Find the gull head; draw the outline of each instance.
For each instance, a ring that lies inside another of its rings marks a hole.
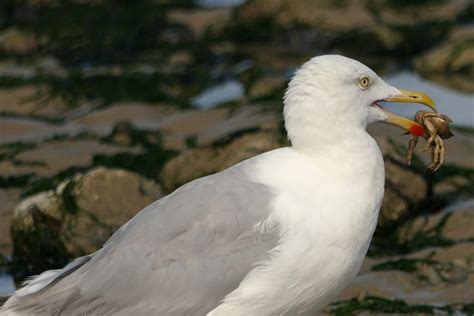
[[[414,121],[401,117],[385,110],[379,102],[421,103],[436,111],[435,103],[430,98],[421,92],[402,90],[391,86],[385,82],[371,69],[358,61],[338,55],[326,55],[313,58],[304,64],[295,74],[290,82],[284,98],[284,111],[285,125],[290,139],[294,147],[309,147],[313,144],[322,145],[324,141],[334,142],[355,134],[359,131],[365,131],[367,125],[373,122],[380,121],[395,125],[414,135],[421,136],[424,132],[423,127]]]

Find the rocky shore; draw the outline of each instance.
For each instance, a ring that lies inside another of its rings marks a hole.
[[[281,99],[286,83],[297,66],[311,56],[323,53],[342,53],[367,63],[380,73],[388,74],[401,69],[411,71],[443,87],[472,97],[474,92],[473,4],[468,1],[404,1],[250,0],[237,7],[201,7],[189,1],[144,1],[132,6],[111,1],[74,1],[58,4],[53,1],[8,1],[0,5],[0,272],[8,272],[18,281],[47,269],[60,267],[76,256],[95,251],[119,227],[143,207],[189,181],[224,169],[242,160],[272,149],[288,145],[281,120]],[[405,161],[408,137],[385,125],[369,127],[384,153],[387,179],[386,192],[377,231],[360,275],[324,313],[337,315],[360,314],[409,314],[474,315],[474,231],[474,126],[454,126],[456,137],[446,142],[447,162],[436,174],[425,169],[429,154],[419,153],[410,168]]]

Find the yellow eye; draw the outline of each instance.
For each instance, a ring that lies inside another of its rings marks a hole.
[[[360,88],[364,90],[368,88],[369,86],[369,78],[367,77],[361,77],[363,78],[359,79],[359,84]]]

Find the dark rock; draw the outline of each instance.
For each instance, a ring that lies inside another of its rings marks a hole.
[[[385,193],[379,217],[379,225],[383,226],[398,222],[410,216],[410,212],[416,211],[418,205],[427,198],[428,194],[426,181],[422,176],[411,170],[391,160],[385,160],[386,178]]]
[[[38,40],[34,34],[12,27],[6,30],[0,34],[0,50],[10,53],[25,54],[29,53],[34,50],[38,47]]]
[[[365,300],[379,298],[381,302],[395,298],[404,304],[415,305],[422,305],[426,308],[438,308],[450,312],[461,311],[465,314],[474,294],[472,285],[474,281],[474,233],[472,229],[474,222],[474,207],[453,206],[442,212],[426,216],[420,216],[402,226],[398,232],[399,240],[418,242],[418,248],[406,253],[389,256],[367,257],[360,274],[341,294],[336,301],[350,302],[361,302],[358,311],[370,310],[374,313],[383,313],[384,306],[369,306]],[[394,243],[391,247],[398,248]],[[407,310],[408,306],[401,306]]]
[[[221,9],[208,10],[204,9],[193,9],[189,10],[177,9],[173,10],[168,13],[168,18],[171,22],[178,23],[185,25],[190,29],[195,37],[198,38],[202,36],[208,28],[212,27],[213,29],[220,28],[229,20],[232,14],[232,10],[226,8]]]
[[[470,92],[474,92],[474,27],[470,26],[454,29],[448,40],[417,58],[415,61],[415,69],[424,76],[441,84],[446,86],[455,88],[462,91]]]
[[[305,0],[279,0],[275,1],[256,0],[249,1],[237,11],[238,18],[242,21],[251,21],[267,17],[272,17],[279,25],[293,25],[297,23],[317,28],[321,30],[333,32],[347,31],[356,28],[367,28],[375,25],[376,21],[366,6],[366,1],[337,1],[339,2],[324,0],[311,1]],[[350,15],[345,13],[350,11]]]
[[[265,97],[272,93],[276,91],[281,91],[281,94],[283,94],[285,81],[281,76],[264,76],[253,83],[249,91],[249,96],[253,98]]]
[[[420,216],[402,226],[398,232],[400,240],[406,240],[411,239],[416,235],[423,235],[427,236],[433,232],[436,232],[440,238],[451,241],[460,242],[465,241],[474,240],[474,232],[471,227],[474,227],[474,207],[466,208],[449,212],[442,212],[427,216]]]
[[[41,192],[24,200],[17,206],[12,223],[11,232],[14,245],[13,258],[13,266],[17,277],[21,278],[48,269],[62,266],[71,258],[93,252],[100,248],[112,233],[144,207],[161,196],[161,189],[157,184],[134,173],[125,170],[97,168],[83,174],[78,174],[72,178],[63,182],[53,191]]]
[[[189,150],[178,156],[170,160],[163,169],[160,176],[160,182],[168,193],[181,185],[197,178],[214,173],[218,172],[246,159],[267,151],[283,146],[283,142],[279,138],[275,132],[258,132],[244,135],[228,142],[217,146],[206,146]]]

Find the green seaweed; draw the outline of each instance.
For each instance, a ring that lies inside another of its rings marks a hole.
[[[10,267],[10,272],[16,280],[22,280],[29,276],[38,274],[46,270],[51,269],[60,268],[67,264],[70,259],[68,252],[61,238],[61,222],[47,215],[37,208],[31,211],[34,224],[27,230],[11,228],[11,234],[13,242],[13,252]]]
[[[350,315],[356,315],[365,311],[376,314],[415,314],[419,313],[428,314],[433,314],[437,312],[444,312],[451,316],[456,312],[462,312],[471,314],[474,304],[461,304],[439,305],[415,304],[409,304],[402,300],[396,299],[393,300],[374,296],[368,296],[361,300],[354,298],[349,300],[336,302],[330,305],[330,312],[337,316]]]
[[[458,23],[463,23],[467,24],[472,23],[472,22],[474,19],[474,3],[472,2],[468,2],[466,7],[461,12],[456,19]]]
[[[60,172],[57,174],[50,177],[35,177],[31,178],[29,182],[25,184],[25,187],[21,195],[22,198],[33,195],[37,193],[45,191],[52,190],[62,181],[71,177],[76,173],[85,171],[87,168],[72,167]]]
[[[27,185],[34,176],[34,174],[31,173],[25,174],[10,176],[0,176],[0,188],[2,188],[23,187]]]
[[[23,166],[40,167],[44,167],[48,165],[43,161],[35,160],[30,161],[26,161],[15,159],[10,159],[11,163],[15,166]]]
[[[399,232],[395,230],[390,233],[383,235],[375,236],[372,241],[368,252],[368,256],[380,257],[387,255],[392,255],[405,254],[430,247],[445,247],[452,246],[455,242],[443,236],[442,232],[449,218],[452,214],[447,212],[436,225],[428,230],[415,232],[408,238],[405,236],[400,236]]]
[[[15,142],[16,143],[12,143],[1,145],[0,146],[0,161],[12,159],[16,157],[16,155],[24,151],[29,150],[30,150],[36,147],[37,145],[33,143]]]
[[[8,112],[0,112],[0,117],[13,118],[27,119],[32,120],[44,122],[52,124],[61,124],[65,122],[64,118],[43,116],[34,114],[27,114]],[[30,98],[33,100],[33,99],[40,98],[40,94],[36,94],[34,98]],[[41,101],[37,101],[37,105],[41,106]]]
[[[213,41],[232,41],[238,43],[246,43],[270,41],[274,36],[274,35],[282,32],[286,29],[275,22],[274,18],[269,16],[270,17],[263,17],[242,23],[237,20],[234,21],[218,33],[211,33],[207,36]]]
[[[79,208],[76,201],[74,193],[74,190],[77,184],[75,180],[73,179],[69,181],[68,181],[62,192],[61,197],[65,213],[74,214],[78,212]]]
[[[58,5],[39,5],[34,7],[35,18],[18,21],[23,27],[32,30],[40,36],[44,35],[48,36],[48,42],[39,48],[39,54],[51,54],[57,57],[66,65],[74,65],[86,63],[120,63],[129,62],[138,58],[143,51],[155,48],[160,44],[159,34],[165,25],[164,10],[150,0],[135,2],[108,0],[97,2],[82,2],[60,1]]]
[[[116,168],[122,168],[136,172],[146,177],[156,179],[165,162],[177,155],[177,151],[163,148],[161,144],[161,136],[160,132],[156,131],[141,130],[136,128],[131,125],[123,126],[123,132],[127,134],[130,140],[129,146],[140,146],[145,150],[139,154],[125,152],[109,155],[98,154],[94,156],[92,166],[100,166]],[[117,131],[116,129],[108,136],[103,138],[101,141],[113,143],[115,134]]]
[[[400,258],[402,259],[392,260],[388,261],[377,264],[370,268],[374,271],[388,271],[393,270],[402,271],[410,273],[417,272],[420,264],[434,265],[439,262],[432,260],[428,258],[414,259],[404,258]]]
[[[161,148],[150,150],[142,154],[123,153],[119,153],[112,155],[104,155],[100,154],[93,157],[93,166],[103,166],[111,168],[121,168],[133,171],[149,178],[157,179],[164,162],[176,155],[176,152],[172,150],[165,150]]]
[[[444,3],[448,0],[386,0],[383,2],[390,6],[406,10],[408,6],[409,7],[424,6],[424,5],[437,4]]]
[[[186,26],[168,21],[166,17],[167,10],[174,8],[193,8],[192,1],[183,0],[170,2],[147,0],[136,2],[109,0],[97,2],[88,2],[58,1],[53,4],[47,3],[30,4],[20,0],[9,0],[7,5],[0,6],[0,15],[5,17],[6,24],[34,33],[39,38],[47,39],[40,42],[39,47],[28,56],[12,56],[17,62],[30,64],[42,56],[54,56],[68,71],[66,78],[39,74],[31,78],[22,78],[0,77],[0,86],[11,87],[27,84],[34,84],[48,87],[36,98],[43,103],[60,95],[69,105],[76,106],[83,100],[97,100],[103,104],[108,104],[121,100],[135,100],[153,102],[166,102],[181,106],[189,106],[188,99],[210,83],[210,75],[208,70],[214,63],[215,58],[210,55],[208,44],[202,41],[194,42],[193,36]],[[186,49],[191,51],[196,64],[182,69],[175,69],[171,71],[166,63],[168,56],[178,49]],[[185,88],[177,94],[169,94],[169,84]],[[138,69],[143,65],[149,66],[153,71]],[[119,69],[118,73],[107,72],[107,69]],[[105,73],[94,73],[94,69],[103,69]]]
[[[47,84],[49,88],[44,93],[43,98],[50,98],[59,96],[65,100],[67,105],[76,106],[83,100],[94,100],[99,101],[103,104],[108,104],[122,100],[136,100],[152,102],[163,101],[169,101],[168,96],[160,89],[160,84],[163,80],[161,75],[151,75],[133,74],[118,76],[107,75],[85,76],[79,73],[74,73],[66,78],[59,78],[53,77],[45,78],[41,81]]]

